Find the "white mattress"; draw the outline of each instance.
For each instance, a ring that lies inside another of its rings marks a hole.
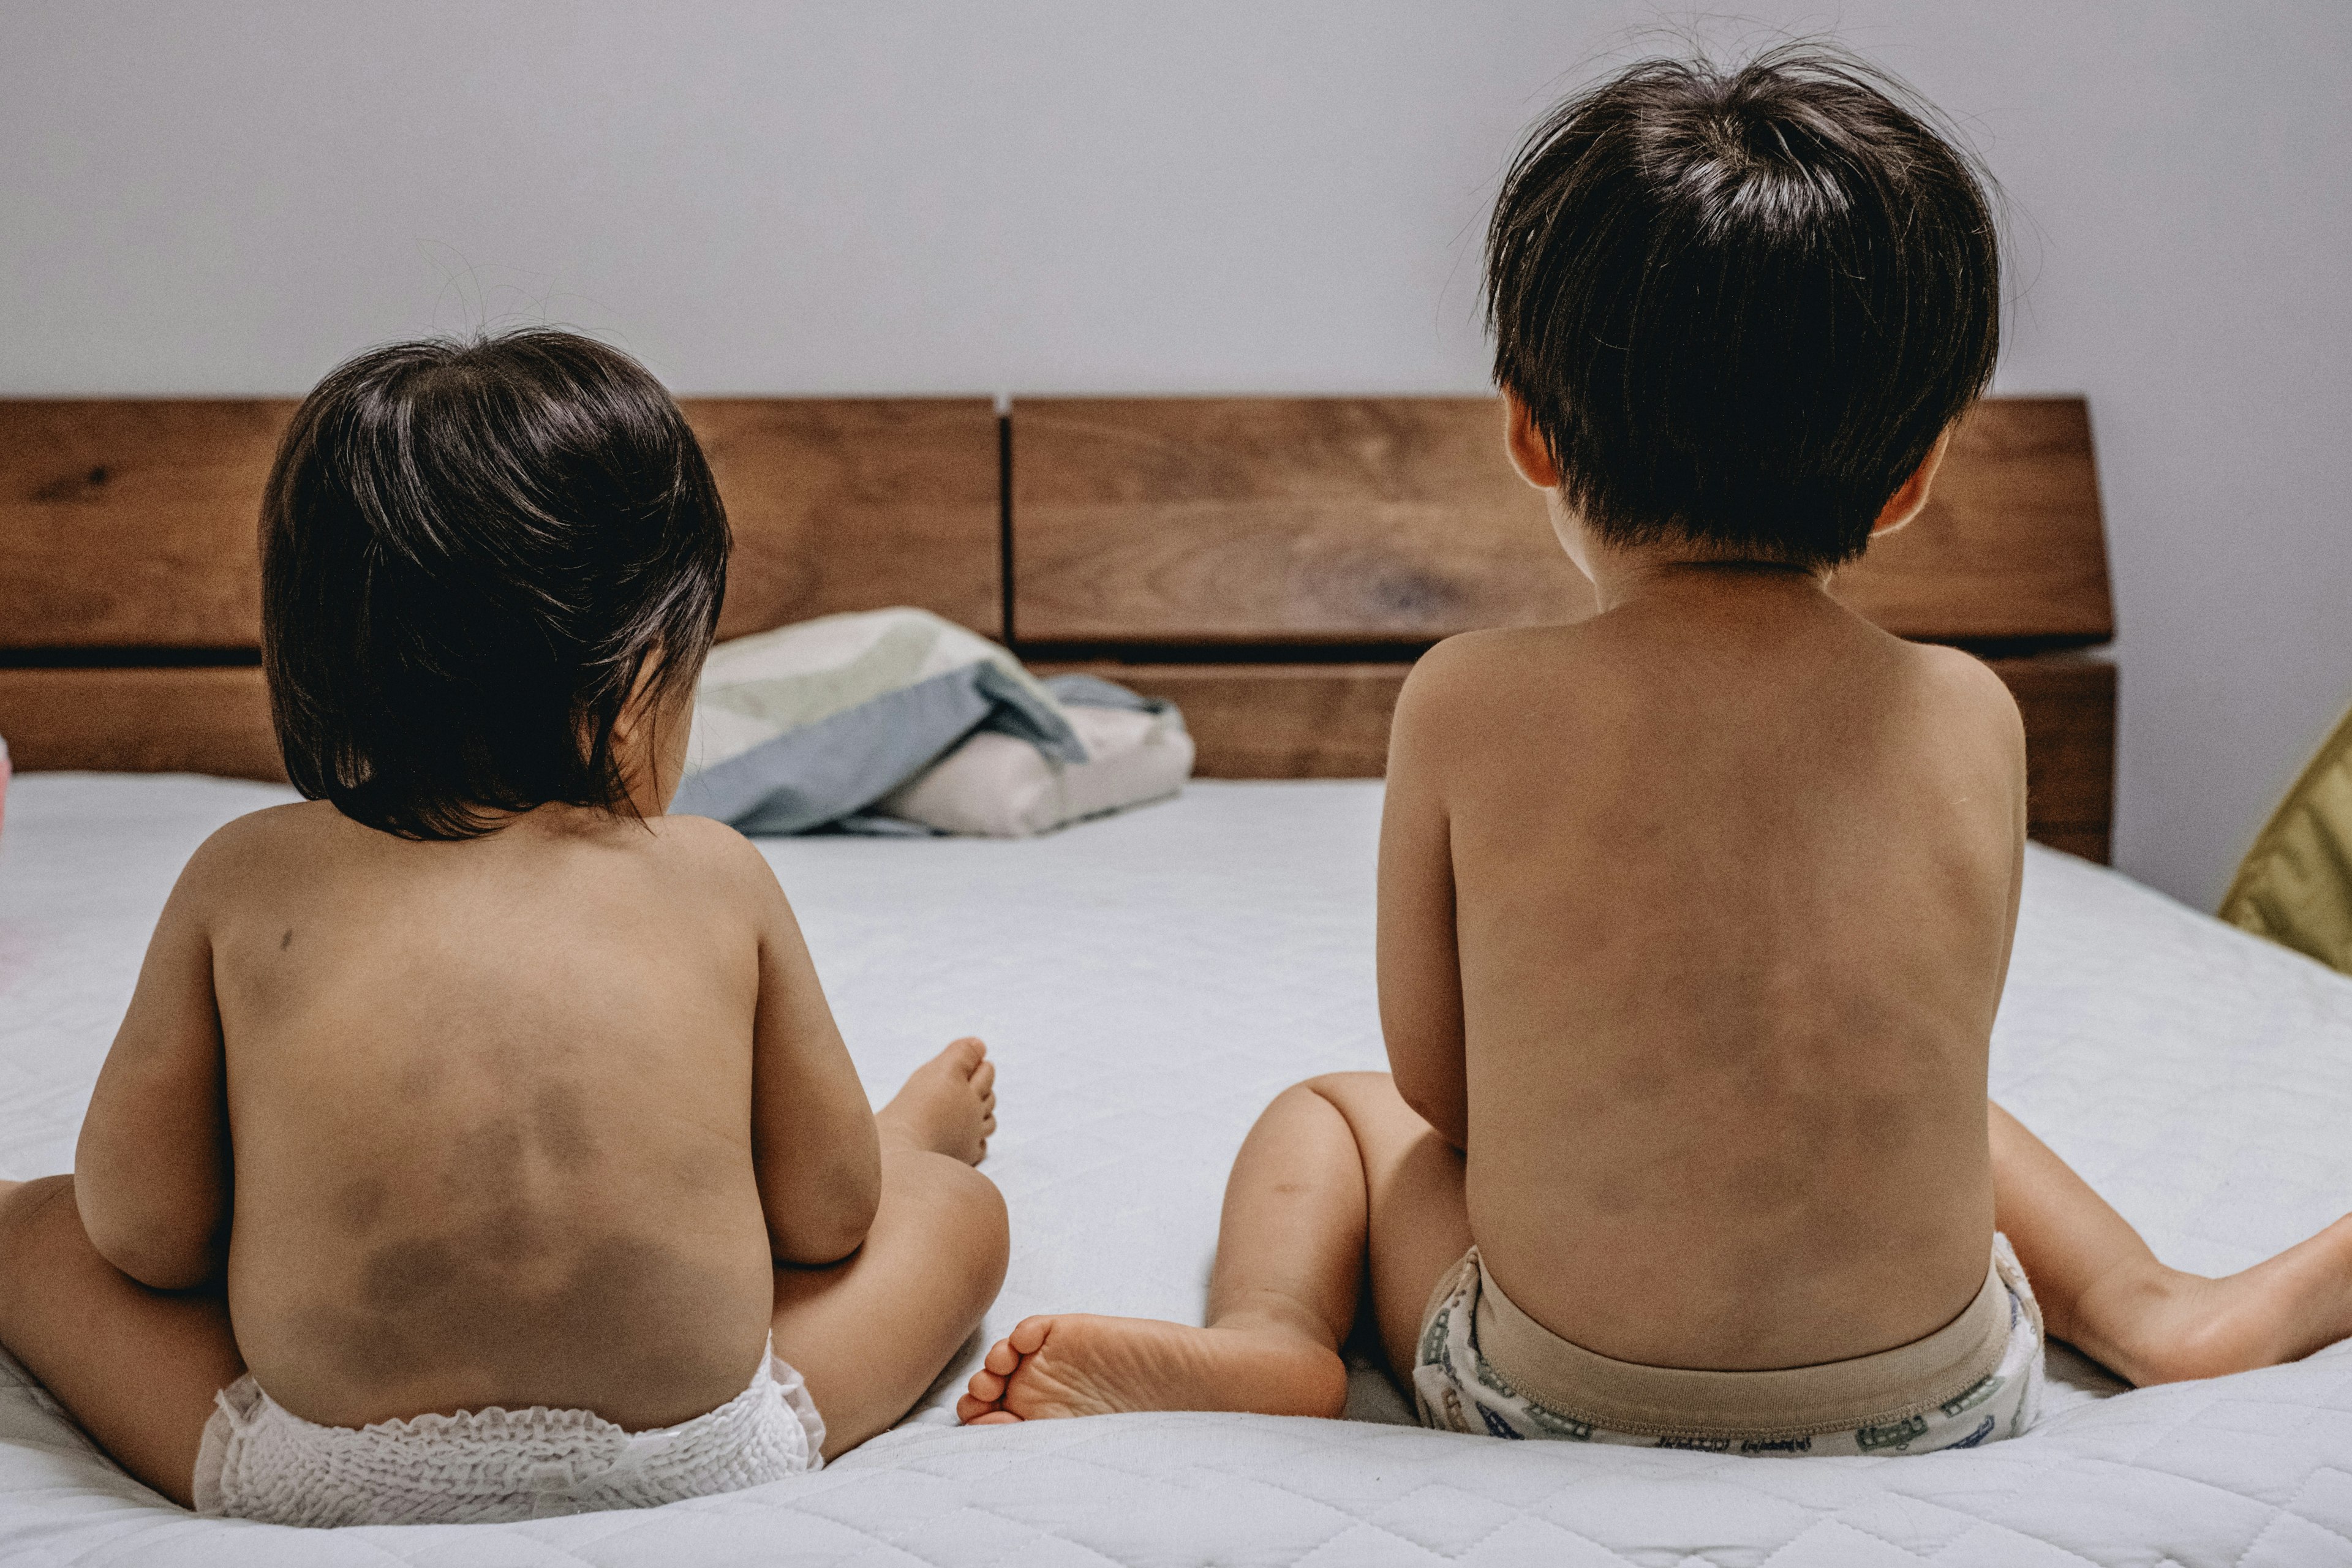
[[[687,1562],[960,1565],[1206,1563],[2065,1563],[2304,1564],[2352,1562],[2352,1355],[2192,1385],[2123,1393],[2062,1352],[2051,1416],[2025,1439],[1962,1453],[1886,1459],[1754,1459],[1467,1437],[1360,1423],[1174,1414],[963,1430],[932,1409],[816,1476],[658,1510],[499,1526],[357,1530],[324,1536],[189,1518],[112,1470],[14,1367],[0,1362],[0,1563],[655,1563]],[[988,1167],[1011,1203],[1014,1258],[988,1333],[1038,1310],[1081,1309],[1199,1320],[1224,1171],[1252,1118],[1280,1087],[1315,1071],[1381,1065],[1371,978],[1375,784],[1197,784],[1178,801],[1033,842],[770,840],[867,1085],[878,1096],[950,1037],[978,1031],[1002,1062],[1002,1129]],[[1994,1060],[1994,1089],[2182,1267],[2239,1268],[2336,1217],[2352,1190],[2352,983],[2079,861],[2035,850]],[[54,774],[17,780],[0,836],[0,1173],[65,1170],[89,1087],[129,993],[150,923],[182,860],[211,827],[283,792],[214,780]]]

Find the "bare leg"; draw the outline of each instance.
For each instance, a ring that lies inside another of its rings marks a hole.
[[[2048,1329],[2137,1385],[2207,1377],[2294,1360],[2352,1333],[2352,1215],[2259,1265],[2220,1279],[2189,1274],[2161,1265],[2137,1233],[2059,1157],[2000,1106],[1990,1107],[1998,1226],[2008,1235],[2042,1304]]]
[[[111,1267],[91,1246],[79,1218],[70,1176],[57,1176],[26,1183],[0,1183],[0,1342],[42,1383],[91,1437],[136,1479],[184,1507],[190,1505],[193,1472],[202,1432],[217,1392],[244,1373],[223,1296],[216,1289],[170,1293],[150,1290]]]
[[[876,1119],[883,1144],[883,1191],[877,1215],[863,1247],[846,1261],[822,1268],[778,1268],[772,1325],[776,1352],[803,1374],[826,1426],[825,1458],[832,1458],[882,1431],[906,1414],[977,1326],[1003,1280],[1009,1247],[1004,1204],[992,1184],[974,1169],[994,1124],[993,1068],[976,1041],[964,1039],[919,1069]]]
[[[1374,1311],[1391,1365],[1408,1378],[1423,1307],[1439,1278],[1470,1246],[1460,1156],[1401,1100],[1385,1073],[1329,1074],[1283,1092],[1253,1127],[1228,1181],[1206,1328],[1143,1320],[1074,1314],[1027,1318],[992,1348],[958,1411],[974,1424],[1147,1409],[1213,1409],[1337,1416],[1346,1401],[1346,1369],[1339,1353],[1368,1277]]]

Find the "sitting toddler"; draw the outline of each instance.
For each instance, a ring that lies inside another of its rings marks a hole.
[[[1736,71],[1653,60],[1565,104],[1533,136],[1507,178],[1489,233],[1487,281],[1511,460],[1549,498],[1559,542],[1595,586],[1600,614],[1583,623],[1459,636],[1420,660],[1396,710],[1380,859],[1378,984],[1391,1074],[1337,1074],[1292,1088],[1263,1113],[1232,1171],[1206,1328],[1077,1315],[1030,1318],[991,1351],[960,1410],[978,1423],[1158,1407],[1338,1415],[1346,1393],[1340,1349],[1365,1294],[1390,1365],[1429,1425],[1458,1431],[1769,1454],[1915,1453],[2013,1436],[2034,1421],[2047,1326],[2138,1383],[2214,1373],[2298,1356],[2352,1330],[2352,1221],[2239,1277],[2211,1281],[2163,1268],[2120,1217],[1987,1097],[1988,1048],[2018,912],[2026,804],[2023,733],[2003,683],[1966,653],[1895,639],[1831,596],[1831,573],[1921,512],[1956,421],[1992,374],[2000,301],[1995,228],[1972,169],[1891,86],[1847,61],[1784,50]]]
[[[878,1113],[870,1110],[787,902],[760,852],[728,827],[663,813],[681,775],[695,679],[715,633],[730,541],[719,494],[678,407],[632,359],[574,335],[542,330],[467,343],[412,343],[366,353],[329,375],[298,412],[268,485],[262,523],[265,666],[288,772],[308,800],[232,822],[194,856],[166,905],[82,1128],[73,1176],[0,1185],[0,1340],[133,1476],[202,1511],[304,1525],[496,1520],[642,1504],[744,1487],[813,1468],[901,1416],[975,1327],[1003,1277],[1007,1244],[1002,1200],[975,1166],[993,1127],[992,1066],[975,1039],[953,1043]]]

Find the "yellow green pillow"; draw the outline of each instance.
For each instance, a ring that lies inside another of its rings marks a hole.
[[[2219,911],[2222,920],[2307,954],[2340,971],[2352,974],[2352,711],[2340,721],[2266,824],[2239,869]]]

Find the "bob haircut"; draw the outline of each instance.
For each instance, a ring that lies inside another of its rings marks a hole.
[[[494,831],[502,815],[558,802],[635,815],[613,752],[613,731],[650,665],[644,710],[650,715],[692,686],[715,632],[731,542],[722,505],[700,448],[674,401],[629,355],[569,332],[537,328],[492,337],[408,342],[366,351],[332,371],[299,406],[277,457],[262,507],[263,655],[276,732],[294,786],[365,825],[410,839],[460,840]]]
[[[1524,403],[1559,470],[1565,499],[1605,543],[1691,542],[1713,555],[1824,569],[1859,557],[1885,505],[1990,380],[1999,350],[2000,258],[1986,176],[1933,126],[1935,112],[1873,68],[1811,46],[1772,49],[1735,70],[1677,59],[1648,59],[1559,105],[1530,135],[1510,166],[1487,233],[1486,288],[1497,382]]]

